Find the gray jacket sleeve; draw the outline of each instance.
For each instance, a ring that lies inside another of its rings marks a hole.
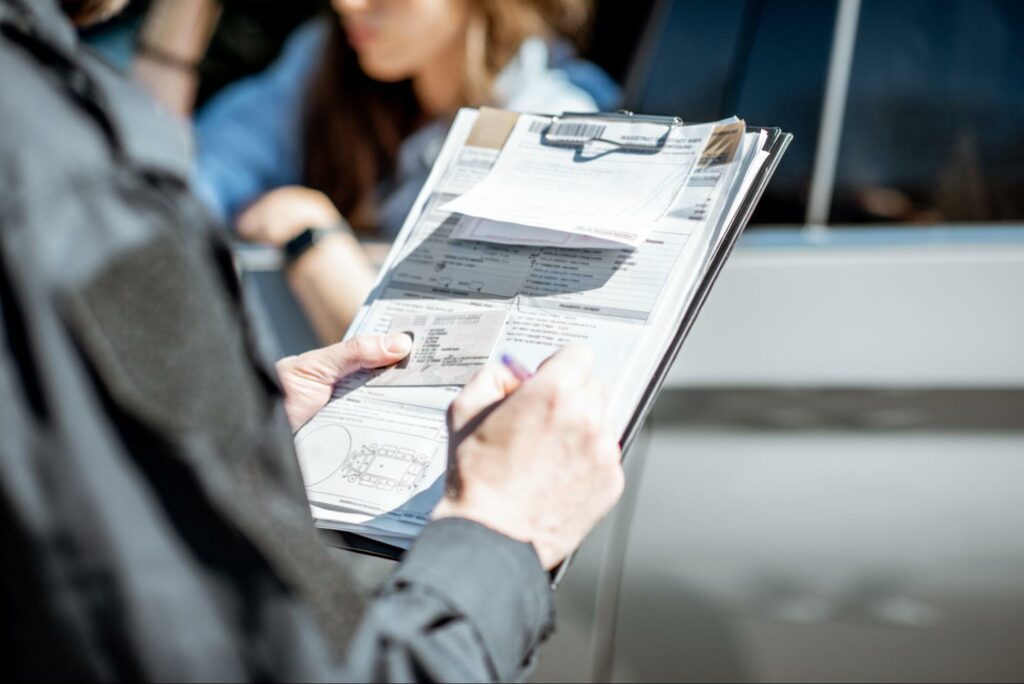
[[[530,545],[514,541],[476,523],[458,519],[447,519],[431,523],[368,608],[349,650],[350,677],[360,681],[509,681],[524,678],[538,646],[553,628],[553,603],[548,578]]]
[[[480,681],[519,678],[551,623],[551,596],[534,549],[464,520],[432,523],[367,609],[354,583],[316,537],[273,370],[261,357],[249,333],[230,254],[185,186],[188,162],[182,141],[141,94],[83,50],[56,0],[0,0],[0,79],[15,96],[0,99],[0,378],[0,529],[4,531],[0,579],[0,643],[4,644],[2,671],[15,681]]]

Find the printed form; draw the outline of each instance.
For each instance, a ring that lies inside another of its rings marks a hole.
[[[654,369],[666,350],[682,316],[682,306],[707,268],[709,253],[725,231],[719,230],[727,205],[758,160],[759,138],[735,119],[672,130],[671,163],[650,176],[649,188],[633,177],[630,193],[621,192],[601,208],[621,213],[638,243],[625,248],[577,231],[600,212],[544,216],[547,199],[532,194],[523,172],[549,118],[483,109],[459,112],[435,167],[385,263],[377,284],[348,334],[409,332],[415,344],[408,360],[390,369],[358,373],[340,382],[329,404],[296,434],[296,447],[314,518],[319,526],[355,532],[398,547],[407,547],[424,526],[443,491],[447,458],[446,407],[475,370],[508,352],[531,370],[568,342],[585,341],[595,350],[598,370],[611,388],[609,419],[619,432],[625,429]],[[455,207],[479,213],[493,176],[511,169],[517,184],[511,194],[529,202],[517,214],[509,201],[470,220]],[[515,230],[544,217],[551,238],[573,236],[558,246],[530,239],[515,244]],[[602,165],[570,182],[603,184]],[[481,227],[502,239],[494,243],[472,237]]]
[[[665,213],[693,170],[706,140],[689,136],[685,126],[665,127],[668,133],[657,149],[648,153],[636,151],[623,152],[610,143],[602,144],[599,149],[550,144],[542,134],[550,122],[524,116],[519,118],[493,168],[483,181],[445,206],[446,210],[472,217],[587,236],[637,246],[653,226]]]

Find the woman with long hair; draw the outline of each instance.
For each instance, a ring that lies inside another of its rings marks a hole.
[[[461,107],[487,105],[532,112],[590,111],[614,107],[618,89],[600,69],[575,57],[570,40],[583,30],[589,14],[588,0],[332,0],[336,16],[303,26],[291,37],[277,63],[263,73],[238,82],[213,99],[196,120],[198,160],[195,182],[198,191],[226,221],[233,221],[241,238],[288,247],[287,278],[315,329],[324,340],[337,340],[351,321],[375,278],[356,237],[394,237],[428,174],[454,113]]]

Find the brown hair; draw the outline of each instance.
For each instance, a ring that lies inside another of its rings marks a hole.
[[[103,18],[112,12],[121,9],[125,0],[61,0],[61,8],[74,24],[78,26],[86,26]]]
[[[373,192],[378,182],[393,172],[397,153],[402,141],[424,123],[422,111],[410,81],[388,83],[374,80],[364,73],[337,17],[333,17],[330,36],[321,62],[310,83],[303,134],[305,184],[326,193],[357,231],[370,234],[376,229]],[[568,38],[579,38],[589,17],[589,0],[470,0],[471,17],[466,36],[466,55],[461,104],[466,107],[490,104],[493,83],[500,70],[516,55],[525,38],[557,32]]]

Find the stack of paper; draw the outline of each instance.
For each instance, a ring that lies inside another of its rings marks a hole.
[[[394,369],[356,374],[339,384],[329,405],[297,433],[297,448],[311,506],[318,525],[356,533],[398,547],[407,547],[423,528],[442,493],[447,462],[446,408],[461,386],[481,367],[508,352],[531,370],[568,342],[586,341],[599,357],[597,366],[613,392],[608,419],[619,433],[625,430],[720,245],[766,157],[764,132],[748,132],[738,118],[702,125],[645,125],[607,120],[580,124],[591,128],[558,129],[559,136],[584,130],[591,138],[579,146],[551,136],[551,118],[486,110],[463,110],[456,119],[439,158],[350,334],[408,332],[415,339],[411,357]]]

